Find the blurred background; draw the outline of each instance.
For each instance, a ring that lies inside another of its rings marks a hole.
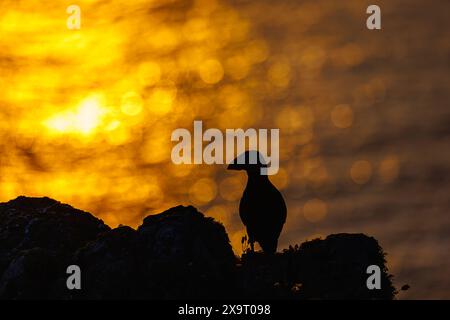
[[[144,217],[179,204],[191,204],[225,224],[236,254],[242,253],[241,238],[245,232],[238,215],[238,205],[246,180],[245,173],[226,171],[225,165],[173,165],[170,159],[172,131],[177,128],[192,128],[193,120],[202,120],[206,128],[280,128],[280,172],[270,178],[284,194],[288,207],[288,219],[280,240],[279,249],[310,239],[341,232],[360,232],[376,237],[387,254],[388,266],[398,288],[407,282],[412,288],[399,294],[399,298],[450,298],[450,147],[450,108],[449,103],[450,31],[448,17],[450,2],[446,0],[377,0],[382,12],[382,31],[369,31],[366,27],[366,7],[373,2],[362,0],[269,1],[169,0],[75,0],[81,11],[81,30],[68,30],[66,8],[75,1],[0,0],[0,201],[7,201],[21,195],[51,197],[94,214],[112,227],[122,224],[138,227]]]

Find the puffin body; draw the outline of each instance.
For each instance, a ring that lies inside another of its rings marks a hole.
[[[254,250],[254,241],[259,243],[264,252],[272,254],[276,252],[278,240],[287,216],[287,209],[282,195],[270,181],[267,175],[260,175],[260,168],[265,165],[260,163],[256,164],[236,164],[236,161],[229,165],[228,169],[233,170],[246,170],[248,177],[247,184],[240,201],[239,210],[241,220],[246,227],[248,236],[252,251]]]

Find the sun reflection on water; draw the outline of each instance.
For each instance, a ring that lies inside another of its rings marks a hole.
[[[436,102],[428,118],[419,112],[422,101],[429,101],[439,86],[426,88],[422,80],[414,84],[409,79],[425,79],[431,71],[419,68],[434,59],[424,59],[425,47],[437,53],[448,47],[444,36],[429,44],[436,32],[432,23],[422,27],[423,41],[411,41],[403,25],[391,27],[391,38],[365,32],[363,22],[366,8],[363,1],[299,1],[133,0],[78,0],[82,21],[80,30],[68,30],[66,25],[68,1],[2,0],[0,6],[0,201],[7,201],[20,195],[47,196],[91,212],[113,227],[122,224],[137,227],[146,215],[160,212],[176,205],[193,205],[224,224],[236,253],[241,253],[241,240],[244,230],[237,213],[239,201],[246,179],[242,172],[227,172],[226,166],[188,165],[175,166],[170,159],[172,130],[179,128],[192,129],[193,120],[203,120],[207,128],[280,128],[280,171],[270,179],[285,194],[289,215],[280,242],[280,248],[333,232],[378,232],[377,236],[386,233],[386,212],[404,199],[404,212],[414,212],[406,184],[400,185],[407,174],[416,177],[414,169],[404,169],[411,160],[424,172],[439,172],[438,157],[416,157],[417,149],[405,139],[424,134],[426,143],[439,143],[438,139],[427,139],[427,121],[438,129],[442,119]],[[413,52],[420,60],[416,70],[410,67]],[[405,225],[392,214],[392,228]],[[396,232],[391,232],[386,242],[397,244]],[[360,217],[370,207],[370,223]],[[383,7],[398,8],[394,2],[384,2]],[[432,69],[439,84],[444,77]],[[431,209],[436,203],[435,187],[433,191]],[[421,91],[420,99],[406,99]],[[396,251],[409,250],[406,244]]]

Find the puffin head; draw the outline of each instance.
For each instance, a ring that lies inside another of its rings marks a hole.
[[[227,168],[229,170],[245,170],[249,174],[256,174],[254,173],[260,174],[260,169],[267,166],[266,162],[263,156],[257,151],[246,151],[238,156],[231,162],[229,164]]]

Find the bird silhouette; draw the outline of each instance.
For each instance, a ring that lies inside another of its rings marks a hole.
[[[285,202],[281,193],[270,181],[267,175],[262,175],[260,171],[261,167],[267,167],[263,158],[258,151],[246,151],[231,162],[228,167],[229,170],[246,170],[248,177],[247,184],[240,201],[239,210],[241,220],[246,227],[251,250],[254,251],[254,241],[258,242],[264,252],[272,254],[276,252],[279,236],[286,220],[287,210]],[[250,163],[251,156],[257,160]]]

